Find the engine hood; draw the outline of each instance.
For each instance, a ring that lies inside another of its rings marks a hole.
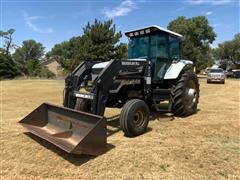
[[[107,62],[98,63],[93,66],[92,69],[102,69],[106,67],[109,63],[111,61],[105,61]],[[146,61],[146,59],[128,59],[126,60],[133,61]]]

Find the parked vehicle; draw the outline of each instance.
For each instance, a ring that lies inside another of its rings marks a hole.
[[[223,69],[219,68],[214,68],[216,69],[210,69],[210,70],[207,77],[207,83],[211,83],[216,82],[224,84],[225,82],[225,73]]]
[[[232,71],[226,71],[225,74],[226,78],[234,78],[234,72]]]
[[[233,70],[232,70],[234,78],[240,78],[240,69],[235,69]]]

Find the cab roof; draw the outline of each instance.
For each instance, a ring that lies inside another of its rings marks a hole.
[[[184,38],[183,37],[182,35],[177,33],[161,27],[156,25],[151,25],[153,26],[143,27],[145,28],[136,29],[131,31],[125,32],[125,35],[128,37],[132,37],[140,35],[147,34],[153,32],[159,31],[160,32],[165,32],[171,34],[180,38]]]

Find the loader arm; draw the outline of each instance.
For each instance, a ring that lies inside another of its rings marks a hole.
[[[92,66],[99,62],[88,61],[84,61],[75,68],[75,69],[65,80],[64,98],[63,103],[64,107],[67,107],[73,109],[75,105],[76,99],[75,95],[74,97],[74,92],[79,90],[82,83],[87,83],[87,80],[90,78]]]
[[[91,74],[91,69],[93,65],[94,64],[92,64],[86,68],[86,64],[85,66],[82,66],[74,73],[79,75],[73,77],[77,78],[73,80],[78,82],[71,89],[71,86],[65,89],[70,89],[69,93],[71,97],[69,102],[68,103],[72,106],[67,106],[70,108],[74,108],[74,105],[76,101],[76,98],[81,98],[90,99],[92,103],[92,113],[98,115],[103,115],[105,110],[106,105],[108,98],[109,92],[114,85],[116,79],[124,79],[124,75],[128,79],[130,75],[134,77],[134,79],[142,79],[143,81],[145,69],[147,63],[143,61],[116,60],[111,60],[104,69],[101,70],[101,71],[93,81],[93,86],[92,91],[93,92],[89,93],[84,92],[84,93],[78,91],[79,89],[79,85],[83,83],[84,81],[84,77],[85,77]],[[136,69],[140,67],[140,70]],[[138,75],[136,78],[136,74]]]

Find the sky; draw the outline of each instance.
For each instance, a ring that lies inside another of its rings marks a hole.
[[[95,18],[102,21],[112,19],[118,31],[121,31],[123,35],[120,42],[128,42],[124,34],[126,31],[151,25],[157,25],[166,28],[168,23],[180,16],[185,16],[187,19],[195,16],[206,16],[210,24],[214,29],[217,35],[216,39],[212,45],[214,47],[226,40],[231,40],[236,33],[240,32],[240,0],[121,0],[47,0],[0,0],[0,15],[1,17],[0,30],[6,31],[11,28],[15,29],[13,36],[14,43],[21,46],[23,40],[33,39],[41,43],[46,47],[45,51],[48,51],[56,44],[69,39],[74,36],[80,36],[83,32],[83,27],[89,22],[93,22]]]

